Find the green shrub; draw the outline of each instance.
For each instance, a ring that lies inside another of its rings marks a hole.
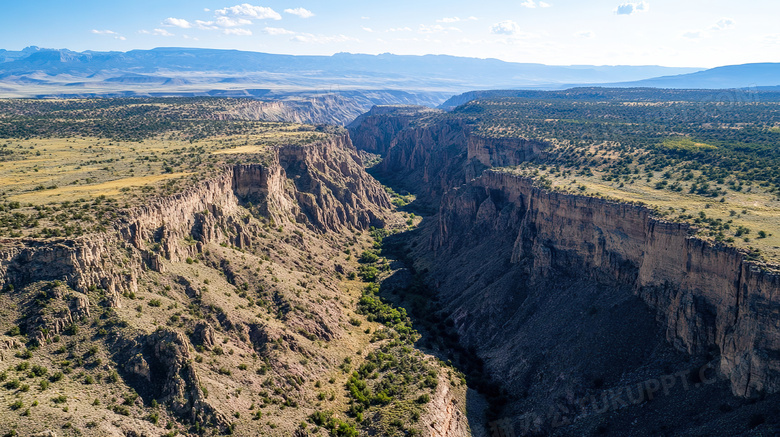
[[[359,258],[359,262],[366,264],[373,263],[377,261],[378,261],[379,257],[378,256],[375,252],[368,250],[364,250]]]
[[[46,375],[48,373],[48,369],[45,367],[38,365],[33,365],[31,369],[31,373],[32,372],[34,376],[39,377]]]

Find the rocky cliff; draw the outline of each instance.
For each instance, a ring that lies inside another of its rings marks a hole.
[[[537,141],[480,138],[469,133],[469,126],[455,120],[397,131],[380,167],[380,176],[403,175],[413,180],[411,191],[439,210],[410,235],[407,248],[417,270],[436,294],[432,309],[452,323],[461,344],[473,351],[484,361],[484,367],[510,399],[502,414],[518,429],[531,413],[538,419],[561,405],[574,418],[583,398],[599,395],[603,389],[664,374],[687,363],[711,358],[731,393],[742,398],[779,392],[780,333],[775,322],[780,312],[778,267],[750,263],[740,251],[698,239],[687,225],[659,220],[647,208],[590,197],[547,191],[534,185],[533,181],[491,167],[518,165],[522,161],[544,156],[545,144]],[[634,417],[625,422],[646,421],[648,427],[659,419]],[[667,399],[669,411],[680,408],[681,401]],[[721,397],[712,393],[701,399],[703,405]],[[550,426],[536,422],[533,426],[551,432]],[[669,426],[689,427],[683,421]]]
[[[396,134],[409,126],[418,119],[421,113],[433,113],[437,111],[418,106],[373,106],[370,111],[359,116],[347,126],[355,143],[361,143],[361,149],[369,152],[383,155],[387,153]]]
[[[363,115],[348,126],[354,143],[362,150],[383,155],[383,159],[375,170],[382,178],[429,198],[433,202],[448,190],[476,177],[486,168],[498,166],[511,166],[543,155],[548,145],[544,142],[510,138],[487,138],[472,134],[472,127],[464,120],[448,118],[442,121],[435,120],[438,112],[414,107],[374,107],[370,112]]]
[[[769,266],[748,262],[740,251],[695,238],[687,225],[658,220],[644,207],[613,202],[597,198],[551,192],[535,187],[530,179],[496,171],[487,171],[468,186],[453,190],[443,201],[437,225],[430,233],[432,254],[452,256],[473,232],[497,233],[510,238],[513,243],[508,259],[493,261],[507,263],[510,268],[519,268],[531,279],[562,273],[630,289],[655,310],[664,327],[667,340],[679,349],[693,355],[701,355],[715,348],[719,353],[720,372],[730,381],[733,392],[740,396],[751,396],[764,391],[772,393],[780,390],[777,355],[780,350],[780,332],[772,321],[780,311],[780,274]]]
[[[193,313],[204,320],[192,334],[202,351],[215,348],[213,323],[219,331],[235,333],[241,357],[262,351],[270,366],[280,366],[266,343],[282,341],[298,352],[303,349],[288,330],[309,341],[329,341],[342,335],[340,307],[325,302],[291,305],[304,287],[327,297],[339,289],[324,279],[335,275],[333,262],[326,264],[309,247],[323,247],[324,242],[374,226],[381,227],[389,215],[390,202],[383,188],[366,174],[347,135],[335,135],[329,139],[305,146],[281,146],[273,149],[265,164],[237,165],[225,168],[217,177],[205,180],[178,194],[154,200],[126,212],[109,231],[71,240],[3,240],[0,252],[0,287],[5,293],[2,297],[21,312],[14,321],[35,345],[44,346],[72,334],[90,317],[90,307],[96,314],[93,325],[103,328],[90,339],[106,338],[107,348],[126,382],[148,403],[152,400],[170,406],[170,411],[189,423],[227,431],[234,425],[224,405],[207,399],[208,370],[193,365],[192,343],[176,326],[183,327],[181,311],[172,314],[167,327],[150,333],[150,326],[136,326],[115,333],[106,327],[128,326],[116,317],[141,316],[144,307],[124,308],[139,295],[155,292],[164,281],[163,300],[179,292]],[[221,273],[209,277],[212,283],[223,283],[226,297],[239,293],[255,305],[247,292],[253,289],[259,304],[278,306],[283,325],[259,324],[251,318],[222,310],[219,295],[206,296],[209,280],[197,279],[200,273],[182,270],[180,266],[200,263]],[[272,295],[257,265],[276,258],[280,267],[265,267],[277,284],[286,264],[310,273],[297,277],[297,291],[275,284]],[[290,366],[279,369],[284,374],[303,375],[304,371]],[[312,265],[303,267],[291,257],[297,252]],[[268,232],[280,233],[279,240],[268,246]],[[314,285],[308,282],[314,274],[324,277]],[[163,305],[152,297],[149,308]],[[169,316],[179,303],[169,304]],[[213,253],[223,248],[228,252],[220,256]],[[100,319],[114,320],[104,326]],[[291,228],[287,237],[281,230]],[[320,373],[328,366],[317,366]]]
[[[284,146],[274,149],[268,165],[238,165],[224,169],[222,174],[170,197],[155,200],[129,211],[108,233],[71,240],[46,241],[32,240],[4,240],[0,258],[0,285],[13,284],[17,286],[39,280],[63,280],[77,290],[85,291],[91,287],[101,288],[112,294],[136,291],[139,272],[147,268],[159,270],[162,259],[180,261],[198,252],[207,243],[226,243],[241,248],[250,244],[252,233],[247,221],[237,216],[239,204],[253,201],[262,207],[263,212],[280,224],[291,220],[304,225],[317,232],[337,231],[345,228],[366,229],[370,226],[382,226],[385,212],[391,205],[383,189],[366,174],[346,135],[340,135],[313,145],[301,146]],[[184,239],[190,237],[197,243],[191,244]]]

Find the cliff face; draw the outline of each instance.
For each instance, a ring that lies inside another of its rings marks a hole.
[[[466,122],[457,119],[413,126],[413,122],[430,115],[433,111],[416,108],[374,107],[372,111],[356,119],[349,127],[352,140],[362,150],[383,155],[384,159],[376,168],[377,173],[396,184],[407,188],[435,203],[438,198],[451,188],[458,186],[476,177],[486,168],[497,166],[513,166],[541,155],[548,146],[545,142],[508,138],[502,139],[481,137],[473,134]]]
[[[422,113],[433,111],[427,108],[416,106],[373,106],[370,111],[359,116],[347,126],[354,142],[361,144],[361,149],[369,152],[383,155],[387,153],[396,134],[406,128]]]
[[[687,225],[658,220],[647,208],[595,198],[551,192],[535,187],[531,180],[488,168],[513,165],[544,155],[547,145],[536,141],[480,138],[469,133],[469,126],[452,120],[419,128],[408,128],[394,134],[379,173],[392,182],[395,174],[412,179],[413,192],[438,209],[411,238],[408,247],[415,266],[436,293],[435,308],[453,323],[461,344],[475,352],[484,362],[484,368],[510,397],[505,412],[517,428],[519,418],[562,405],[574,412],[580,399],[599,394],[600,387],[614,387],[662,374],[678,363],[714,358],[718,372],[736,397],[780,392],[780,330],[775,323],[780,313],[780,276],[770,267],[748,262],[740,251],[698,239]]]
[[[451,192],[442,203],[437,226],[430,232],[431,248],[436,256],[452,256],[465,243],[462,239],[464,227],[474,232],[479,228],[511,238],[512,250],[507,262],[511,268],[521,268],[529,278],[541,278],[556,274],[575,276],[632,290],[656,312],[665,329],[665,336],[675,347],[692,355],[700,355],[714,349],[720,352],[720,371],[730,382],[734,395],[749,396],[765,391],[772,393],[780,390],[777,355],[780,350],[780,331],[773,322],[780,310],[780,275],[746,261],[741,253],[731,248],[716,246],[692,236],[688,226],[657,220],[643,207],[617,203],[595,198],[550,192],[534,187],[531,180],[504,173],[488,171],[468,186]]]
[[[11,284],[19,285],[42,280],[64,280],[76,290],[85,291],[91,287],[103,288],[110,295],[109,299],[118,303],[117,293],[137,291],[137,279],[141,271],[147,269],[158,270],[162,268],[162,259],[180,261],[199,252],[206,243],[224,243],[240,248],[251,244],[251,235],[255,230],[236,213],[240,203],[254,201],[279,225],[291,220],[305,225],[316,232],[338,231],[344,228],[366,229],[370,226],[381,226],[386,209],[390,207],[389,199],[383,189],[365,173],[348,138],[345,134],[310,146],[283,146],[276,149],[269,165],[239,165],[225,169],[220,176],[202,182],[181,193],[133,209],[107,233],[73,240],[49,241],[21,240],[4,240],[0,256],[0,286]]]
[[[538,141],[513,138],[489,138],[474,136],[468,136],[468,159],[477,161],[486,167],[495,167],[514,166],[542,155],[544,151],[548,146],[546,143]]]
[[[395,135],[384,158],[377,168],[379,174],[406,188],[427,198],[437,199],[451,187],[459,185],[475,175],[476,171],[465,165],[467,161],[467,145],[469,130],[465,123],[458,120],[452,120],[441,124],[401,130]]]

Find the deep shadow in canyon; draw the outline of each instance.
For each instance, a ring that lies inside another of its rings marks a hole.
[[[397,260],[397,272],[383,285],[382,296],[407,309],[422,337],[417,346],[451,363],[465,374],[468,386],[484,397],[488,406],[485,417],[469,417],[474,431],[484,424],[487,434],[497,436],[531,435],[723,435],[774,435],[780,430],[778,396],[760,392],[747,396],[734,396],[732,383],[719,372],[720,349],[713,345],[686,350],[670,341],[664,316],[630,285],[635,266],[614,252],[605,262],[611,269],[583,266],[582,257],[600,257],[595,248],[584,254],[573,252],[568,241],[540,246],[536,243],[546,231],[543,224],[533,223],[535,212],[512,187],[478,184],[486,166],[479,160],[469,158],[468,128],[457,123],[416,128],[385,122],[398,130],[371,147],[386,159],[369,172],[385,185],[417,195],[417,201],[403,208],[424,217],[418,228],[384,238],[383,253]],[[695,312],[691,325],[704,331],[693,336],[711,336],[717,310],[696,297],[688,310]],[[351,133],[358,149],[367,131],[353,127]],[[578,222],[569,220],[554,225],[578,229]],[[480,404],[478,397],[469,397],[469,403]],[[609,238],[628,239],[618,233]]]

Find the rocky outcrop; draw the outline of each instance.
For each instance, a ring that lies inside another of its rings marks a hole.
[[[211,405],[204,394],[200,380],[193,367],[189,341],[181,333],[164,329],[159,329],[153,333],[121,345],[116,348],[116,356],[125,363],[123,370],[129,381],[145,397],[168,403],[176,414],[188,418],[192,423],[211,424],[223,430],[230,426],[231,422],[227,416]]]
[[[315,232],[338,231],[345,227],[365,229],[371,226],[382,226],[382,212],[391,206],[387,195],[378,183],[365,173],[347,135],[341,135],[312,146],[288,146],[276,149],[273,161],[278,162],[278,166],[236,166],[234,170],[234,193],[245,201],[254,201],[264,206],[268,214],[276,217],[278,223],[282,216],[293,217],[299,222],[308,224]]]
[[[206,349],[210,350],[217,345],[214,329],[206,322],[201,322],[196,325],[192,337],[193,343],[197,345],[202,346]]]
[[[463,437],[472,435],[466,415],[464,387],[455,388],[444,375],[440,375],[438,384],[435,393],[431,397],[431,401],[426,407],[427,413],[421,417],[421,422],[427,426],[425,435],[433,437]]]
[[[74,240],[2,240],[0,252],[0,288],[8,284],[20,285],[42,280],[62,280],[76,290],[83,292],[95,286],[106,291],[110,305],[119,305],[118,294],[137,292],[137,279],[143,269],[161,271],[164,267],[163,259],[181,261],[200,252],[206,243],[226,243],[242,249],[250,245],[254,230],[238,213],[240,204],[251,201],[260,206],[266,215],[280,224],[290,221],[299,223],[317,232],[340,230],[344,228],[365,229],[383,224],[385,212],[390,206],[389,198],[379,184],[366,174],[346,134],[335,134],[330,139],[304,146],[281,146],[273,150],[269,164],[239,165],[227,168],[217,177],[203,181],[185,191],[130,210],[109,232],[91,235]]]

